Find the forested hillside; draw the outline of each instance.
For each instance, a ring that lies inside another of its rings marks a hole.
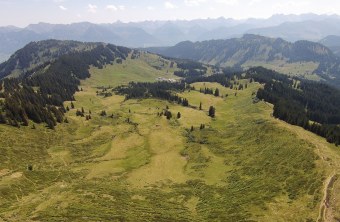
[[[215,40],[199,42],[182,42],[173,47],[163,48],[150,48],[150,52],[158,53],[166,56],[192,60],[214,65],[226,67],[240,67],[247,68],[261,65],[284,73],[290,75],[296,75],[311,79],[314,73],[320,78],[333,83],[335,78],[339,79],[340,61],[331,50],[321,44],[307,41],[299,41],[291,43],[279,38],[271,38],[248,34],[240,38],[236,38],[224,40]]]
[[[80,80],[90,77],[89,70],[90,66],[101,68],[105,65],[120,62],[126,58],[131,50],[127,48],[114,46],[114,45],[98,43],[88,44],[76,42],[63,42],[51,40],[37,43],[32,43],[27,46],[13,55],[9,61],[0,65],[2,68],[2,76],[7,76],[17,70],[21,74],[16,78],[5,78],[0,81],[0,95],[4,100],[0,100],[0,119],[1,123],[7,123],[14,126],[28,125],[28,120],[32,120],[36,123],[46,123],[49,127],[53,129],[57,122],[64,122],[63,115],[69,107],[64,107],[63,102],[74,100],[73,94],[79,89]]]

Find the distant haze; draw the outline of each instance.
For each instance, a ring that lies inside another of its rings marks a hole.
[[[130,47],[145,47],[172,46],[183,41],[200,41],[216,39],[227,39],[241,36],[248,33],[271,37],[279,37],[292,42],[299,40],[321,41],[326,45],[330,47],[336,54],[340,53],[340,34],[340,16],[334,15],[320,15],[308,13],[310,14],[292,15],[284,15],[280,14],[274,15],[267,19],[250,19],[240,20],[220,18],[216,19],[201,19],[186,21],[182,20],[172,21],[158,21],[136,22],[125,23],[119,22],[107,24],[98,24],[86,22],[69,24],[69,25],[45,23],[31,24],[24,28],[17,28],[12,26],[4,27],[0,27],[0,62],[6,60],[10,55],[30,42],[49,39],[68,40],[74,40],[88,42],[103,42]]]
[[[222,17],[238,19],[253,18],[267,18],[274,14],[300,14],[305,13],[328,14],[340,14],[340,1],[332,0],[246,0],[144,0],[137,1],[127,0],[103,0],[97,1],[91,0],[87,1],[79,0],[0,0],[0,26],[7,26],[12,25],[20,27],[24,27],[29,24],[41,22],[67,24],[77,22],[87,21],[93,23],[112,23],[119,20],[125,22],[151,20],[170,20],[183,19],[188,20],[200,18],[213,18]]]

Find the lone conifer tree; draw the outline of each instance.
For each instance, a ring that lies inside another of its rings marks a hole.
[[[167,119],[170,120],[172,117],[172,113],[170,111],[166,111],[166,113],[165,114]]]
[[[209,111],[209,116],[211,117],[215,117],[215,108],[212,106],[210,106]]]
[[[219,89],[217,87],[214,94],[214,96],[218,97],[220,94],[219,93]]]

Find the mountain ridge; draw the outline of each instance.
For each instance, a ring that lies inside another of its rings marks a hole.
[[[286,41],[281,38],[270,38],[246,33],[243,37],[224,40],[214,40],[198,42],[192,42],[188,41],[182,42],[173,47],[155,48],[149,48],[149,52],[157,53],[166,56],[184,59],[189,59],[213,65],[220,65],[224,67],[250,67],[260,65],[271,65],[280,72],[286,66],[294,66],[299,67],[303,63],[311,63],[315,67],[309,67],[308,74],[316,74],[324,78],[333,78],[338,76],[339,64],[339,59],[331,50],[321,44],[304,40],[298,41],[293,43]],[[285,74],[293,74],[293,71],[288,70]],[[300,74],[303,75],[302,71]]]
[[[53,24],[45,23],[31,24],[24,28],[12,27],[0,27],[0,54],[5,58],[30,42],[49,39],[70,40],[92,42],[106,42],[117,45],[121,45],[132,48],[139,47],[171,46],[185,40],[195,41],[199,41],[215,39],[226,39],[235,37],[239,37],[246,33],[255,34],[259,34],[277,37],[281,37],[287,40],[299,40],[304,39],[318,41],[330,34],[340,34],[340,32],[334,32],[334,30],[338,30],[337,25],[340,20],[340,16],[331,15],[301,14],[303,15],[275,15],[266,19],[251,19],[237,20],[229,18],[204,19],[165,21],[149,21],[124,23],[119,21],[114,23],[104,24],[95,24],[88,22],[83,22],[68,24]],[[292,24],[292,28],[287,29],[278,36],[275,29],[284,23]],[[307,29],[315,30],[315,34],[305,35]],[[176,31],[175,38],[169,38],[169,32]],[[306,28],[302,29],[298,24],[304,22]],[[314,22],[324,24],[315,27]],[[328,24],[327,21],[339,21],[334,23]],[[325,32],[324,27],[328,27]],[[271,31],[274,27],[275,32]],[[267,32],[263,33],[264,28]]]

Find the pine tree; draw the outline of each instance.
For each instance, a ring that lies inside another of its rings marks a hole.
[[[177,114],[177,119],[180,119],[181,117],[181,113],[179,111]]]
[[[101,115],[100,113],[101,116],[106,116],[107,115],[105,110],[101,111]],[[113,117],[113,114],[112,115]]]
[[[33,171],[33,167],[30,163],[27,167],[28,172],[29,171]]]
[[[72,101],[71,102],[71,109],[74,109],[75,107]]]
[[[166,110],[165,115],[168,120],[170,120],[172,117],[172,113],[170,111]]]
[[[212,106],[210,106],[209,111],[209,116],[211,117],[215,117],[215,108]]]
[[[189,103],[188,100],[184,98],[182,102],[182,105],[187,107],[188,105],[189,107]]]
[[[190,131],[193,132],[194,131],[194,127],[192,125]]]
[[[77,109],[76,114],[76,116],[81,116],[82,114],[82,112]]]
[[[214,96],[219,97],[220,93],[219,95],[219,89],[217,87],[214,94]]]
[[[55,129],[55,125],[53,121],[50,119],[48,119],[47,122],[48,128],[51,129]]]
[[[27,118],[23,118],[23,126],[28,126],[29,124],[28,119]]]
[[[202,102],[200,102],[199,109],[200,110],[202,110]]]
[[[0,124],[6,124],[7,122],[5,117],[0,111]]]

